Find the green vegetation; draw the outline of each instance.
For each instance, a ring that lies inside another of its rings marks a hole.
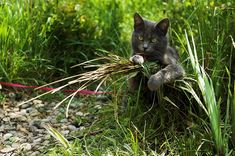
[[[164,17],[169,17],[171,21],[171,27],[169,33],[170,43],[175,46],[180,55],[180,61],[184,67],[187,74],[185,78],[176,82],[174,86],[164,86],[158,93],[159,104],[152,106],[144,105],[139,97],[142,92],[137,92],[136,96],[128,97],[128,106],[122,111],[121,99],[127,82],[116,81],[112,83],[110,87],[115,94],[111,100],[97,112],[92,112],[96,102],[92,96],[87,102],[87,111],[94,114],[97,118],[89,129],[79,132],[77,139],[68,142],[53,129],[53,133],[61,137],[65,145],[61,144],[45,151],[49,155],[74,155],[78,154],[93,155],[154,155],[167,153],[171,155],[234,155],[235,143],[235,69],[233,63],[235,59],[235,44],[232,39],[235,39],[234,27],[235,23],[235,5],[232,0],[212,1],[184,1],[184,3],[176,1],[132,0],[133,1],[111,0],[104,1],[98,0],[47,0],[1,0],[0,5],[0,81],[21,82],[27,84],[43,84],[82,72],[80,68],[70,68],[70,66],[95,58],[107,51],[114,54],[128,58],[131,52],[130,41],[133,24],[133,13],[137,11],[145,18],[157,21]],[[0,94],[0,101],[5,99],[4,95]]]

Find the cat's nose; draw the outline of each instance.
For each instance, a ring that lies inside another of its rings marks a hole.
[[[148,48],[148,44],[146,43],[144,43],[143,47],[144,51]]]

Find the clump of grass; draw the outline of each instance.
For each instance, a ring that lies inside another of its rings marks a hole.
[[[220,110],[218,102],[216,100],[214,89],[212,81],[205,71],[204,68],[201,67],[198,61],[196,49],[193,36],[192,37],[193,50],[191,47],[190,42],[187,34],[185,31],[187,43],[190,61],[191,61],[194,72],[196,76],[197,83],[199,87],[207,110],[206,111],[210,120],[212,135],[213,133],[213,137],[215,144],[216,149],[219,155],[220,154],[224,154],[224,144],[221,131],[220,122]]]
[[[79,88],[77,88],[75,92],[69,95],[61,101],[54,107],[55,109],[61,105],[64,102],[69,99],[69,102],[67,106],[66,116],[68,116],[68,111],[70,104],[75,96],[75,95],[84,91],[84,89],[89,88],[89,86],[94,85],[92,84],[98,83],[96,88],[94,92],[92,93],[98,94],[102,94],[102,92],[98,92],[99,89],[102,84],[108,81],[112,81],[114,77],[116,78],[118,77],[125,78],[129,76],[130,79],[130,77],[135,75],[139,72],[141,72],[148,77],[152,74],[152,70],[157,70],[160,66],[156,63],[150,62],[146,62],[143,64],[135,64],[128,59],[125,58],[117,55],[111,54],[109,55],[90,60],[77,65],[72,66],[72,68],[80,66],[87,69],[94,69],[89,71],[68,77],[55,81],[39,87],[37,89],[62,82],[64,82],[68,81],[68,82],[54,89],[44,93],[36,97],[22,103],[19,105],[23,105],[25,103],[29,102],[42,96],[49,94],[53,94],[69,86],[72,86],[76,84],[79,84]],[[102,61],[106,63],[101,63],[95,64],[96,61]]]

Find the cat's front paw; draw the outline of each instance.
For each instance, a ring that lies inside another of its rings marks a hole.
[[[144,58],[140,55],[132,55],[134,56],[130,57],[130,61],[136,64],[143,64],[144,62]]]
[[[149,90],[154,91],[158,89],[164,82],[164,76],[162,72],[159,72],[155,74],[150,76],[149,80],[148,81],[148,86]]]

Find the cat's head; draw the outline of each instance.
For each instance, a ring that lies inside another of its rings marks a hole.
[[[132,47],[135,54],[152,55],[160,55],[164,53],[167,47],[167,39],[166,35],[168,30],[169,24],[169,19],[167,18],[163,19],[159,22],[153,22],[146,20],[145,20],[137,13],[135,13],[134,16],[134,30],[132,36]]]

